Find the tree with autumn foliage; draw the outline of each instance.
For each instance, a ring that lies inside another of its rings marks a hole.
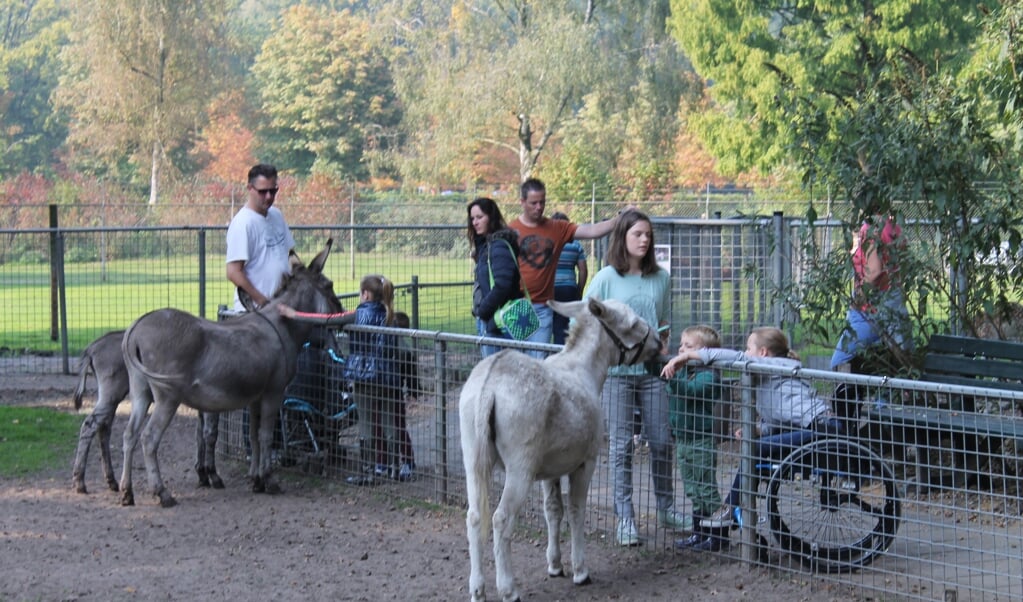
[[[274,157],[276,163],[302,174],[313,172],[362,178],[370,175],[368,151],[384,151],[395,139],[395,129],[401,115],[394,93],[387,54],[369,34],[369,24],[347,12],[297,5],[285,11],[281,24],[266,40],[252,70],[261,101],[261,110],[266,119],[259,130],[265,155]]]
[[[192,152],[203,165],[200,174],[206,177],[229,183],[243,183],[244,175],[251,166],[257,162],[255,153],[256,141],[254,133],[246,124],[243,94],[235,89],[215,98],[209,109],[209,120]]]
[[[186,151],[212,97],[216,95],[224,71],[223,54],[219,52],[229,5],[225,0],[76,0],[70,4],[75,25],[62,55],[66,68],[56,94],[57,105],[71,113],[69,140],[72,161],[81,168],[102,173],[115,173],[127,166],[127,176],[138,182],[140,173],[149,172],[149,203],[154,205],[159,197],[161,180],[175,165],[169,158]]]

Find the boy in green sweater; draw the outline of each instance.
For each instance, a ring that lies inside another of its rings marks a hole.
[[[716,471],[717,457],[716,440],[714,432],[714,406],[721,400],[722,389],[718,371],[707,367],[687,365],[685,369],[675,374],[668,382],[670,422],[676,442],[676,456],[680,474],[684,482],[685,492],[693,506],[693,532],[690,537],[675,541],[675,547],[680,550],[717,551],[727,542],[728,529],[700,527],[700,520],[711,515],[721,506],[722,500],[718,487]],[[701,325],[687,327],[681,334],[679,352],[710,347],[720,347],[720,336],[712,327]]]

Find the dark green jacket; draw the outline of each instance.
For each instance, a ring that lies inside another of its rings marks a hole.
[[[684,440],[704,435],[712,435],[714,428],[714,406],[721,400],[722,388],[717,370],[699,367],[687,366],[683,371],[679,371],[667,384],[669,397],[670,422],[675,439]]]

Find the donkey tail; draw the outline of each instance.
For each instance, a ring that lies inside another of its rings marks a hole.
[[[73,394],[73,400],[75,409],[80,410],[89,372],[94,371],[92,363],[93,358],[87,349],[80,359],[79,378],[77,386]]]
[[[472,462],[472,469],[477,487],[476,491],[477,503],[480,514],[481,528],[484,533],[489,532],[491,515],[489,503],[489,495],[491,472],[495,461],[494,432],[494,417],[496,396],[492,388],[484,386],[481,391],[474,416],[475,447]]]

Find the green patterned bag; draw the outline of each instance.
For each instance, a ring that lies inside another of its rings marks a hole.
[[[523,286],[525,297],[509,301],[503,305],[494,313],[495,324],[510,337],[516,340],[526,340],[539,329],[540,324],[538,315],[533,307],[528,290]],[[491,290],[494,286],[494,280],[490,264],[489,247],[488,250],[488,268]],[[510,244],[505,239],[513,258],[517,260]]]
[[[527,297],[516,299],[508,302],[496,311],[494,316],[496,325],[515,340],[527,340],[540,326],[539,317],[530,301],[527,292]]]

